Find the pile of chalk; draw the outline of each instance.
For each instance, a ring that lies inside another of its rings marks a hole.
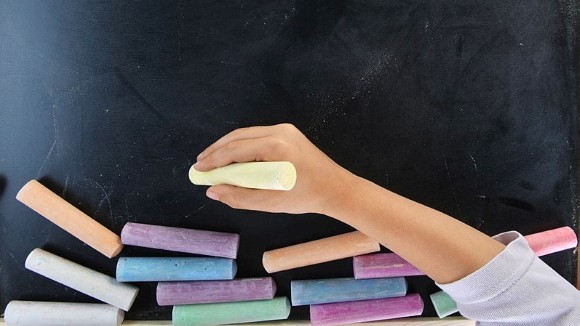
[[[425,304],[418,293],[408,293],[407,278],[425,274],[394,253],[380,253],[379,243],[360,232],[356,231],[264,252],[262,260],[264,268],[269,274],[352,257],[354,277],[327,279],[291,280],[291,304],[287,297],[276,297],[276,285],[272,277],[236,278],[237,268],[236,261],[240,238],[238,234],[136,223],[126,223],[119,236],[106,228],[33,179],[18,192],[17,199],[52,222],[109,258],[118,256],[125,245],[143,247],[195,255],[188,257],[120,257],[117,262],[115,278],[86,267],[39,248],[32,250],[24,263],[27,269],[97,299],[104,303],[81,303],[26,301],[10,301],[3,316],[7,325],[120,325],[137,297],[139,287],[127,283],[144,282],[157,282],[156,299],[159,306],[172,306],[172,325],[209,325],[267,321],[287,319],[292,306],[309,305],[312,325],[332,325],[383,320],[422,315]],[[526,236],[527,241],[538,256],[577,247],[577,238],[572,228],[565,227]],[[431,300],[437,313],[442,318],[458,311],[455,303],[444,291],[431,294]],[[293,182],[282,188],[291,188]]]
[[[173,306],[172,317],[173,325],[209,325],[254,322],[287,319],[290,313],[290,305],[287,297],[275,297],[276,285],[272,277],[234,279],[237,271],[236,258],[239,245],[239,235],[237,234],[152,225],[133,223],[127,223],[121,233],[122,244],[209,256],[207,257],[123,257],[118,260],[116,272],[117,282],[159,282],[156,291],[157,303],[161,306]]]
[[[122,257],[118,259],[115,278],[83,266],[39,248],[34,249],[26,258],[25,268],[103,302],[102,304],[86,303],[26,301],[14,300],[7,305],[4,315],[6,325],[120,325],[124,319],[124,312],[129,311],[138,294],[138,288],[126,282],[158,282],[156,294],[158,304],[162,306],[173,305],[172,319],[173,325],[208,325],[253,322],[286,319],[290,313],[290,303],[286,297],[275,297],[276,285],[271,277],[235,279],[237,269],[236,260],[239,244],[239,235],[228,233],[133,223],[127,223],[123,228],[120,237],[97,222],[33,179],[18,192],[17,199],[38,213],[109,258],[117,256],[125,245],[130,245],[207,256],[203,257]]]

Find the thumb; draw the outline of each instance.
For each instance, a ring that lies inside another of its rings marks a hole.
[[[229,185],[214,185],[209,188],[206,193],[207,197],[217,201],[219,201],[235,209],[258,210],[263,210],[267,209],[264,205],[270,191],[251,189]]]

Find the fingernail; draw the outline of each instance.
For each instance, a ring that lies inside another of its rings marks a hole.
[[[197,157],[198,162],[199,160],[203,159],[204,155],[205,156],[204,152],[200,153]]]
[[[211,191],[207,191],[206,193],[207,197],[211,198],[210,199],[218,201],[219,199],[219,195],[216,193]]]

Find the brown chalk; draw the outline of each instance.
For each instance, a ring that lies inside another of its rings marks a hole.
[[[263,265],[267,272],[271,273],[340,259],[380,251],[380,246],[378,242],[358,231],[321,239],[300,244],[278,249],[265,252],[263,256]]]
[[[16,199],[79,239],[111,259],[121,251],[123,246],[120,237],[94,220],[35,180],[31,180],[18,192]]]

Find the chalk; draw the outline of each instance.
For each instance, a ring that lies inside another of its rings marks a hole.
[[[51,191],[34,179],[25,184],[17,194],[16,199],[46,218],[69,233],[109,258],[116,256],[122,249],[123,245],[119,236],[109,230]]]
[[[180,252],[235,259],[236,258],[239,244],[239,234],[218,232],[152,225],[135,223],[128,223],[122,228],[121,236],[122,244],[151,248]]]
[[[30,270],[71,288],[126,311],[131,307],[137,295],[138,288],[130,285],[117,282],[114,278],[90,269],[36,247],[28,256],[25,262],[25,267]]]
[[[439,291],[430,295],[430,298],[432,302],[436,312],[439,318],[443,318],[459,311],[458,310],[456,303],[448,294],[443,291]]]
[[[578,243],[577,237],[574,231],[569,227],[558,228],[524,236],[531,248],[536,254],[537,256],[541,256],[577,247]]]
[[[174,258],[166,257],[126,257],[118,259],[116,270],[116,279],[121,282],[139,282],[162,281],[183,281],[206,280],[230,280],[234,278],[237,270],[236,264],[234,260],[225,258],[189,257],[178,257]]]
[[[361,279],[378,278],[391,277],[410,276],[425,275],[424,273],[395,253],[378,253],[353,257],[353,267],[355,279]]]
[[[290,305],[286,297],[279,297],[269,300],[251,301],[189,305],[173,306],[172,319],[173,326],[211,325],[232,324],[255,322],[287,319],[290,313]]]
[[[7,325],[30,326],[54,326],[67,325],[90,326],[117,326],[121,324],[124,318],[124,312],[117,308],[107,304],[73,303],[57,302],[17,301],[11,301],[6,307],[4,314],[4,321]]]
[[[311,265],[374,252],[379,251],[380,247],[378,242],[358,231],[352,232],[295,245],[265,252],[262,260],[265,270],[270,273]]]
[[[157,287],[157,301],[160,306],[228,302],[262,300],[270,299],[274,298],[276,290],[275,282],[269,276],[264,278],[255,278],[239,279],[227,281],[209,281],[187,282],[160,282]]]
[[[257,189],[276,190],[292,190],[296,182],[296,170],[293,164],[289,162],[249,162],[247,163],[235,163],[206,172],[199,172],[192,166],[189,171],[189,178],[192,183],[198,185],[207,185],[228,184],[240,187]]]
[[[312,325],[334,325],[355,323],[416,316],[422,315],[424,304],[419,294],[412,294],[407,296],[392,298],[370,300],[312,305],[310,307],[310,316]]]
[[[319,280],[291,280],[291,301],[293,306],[339,302],[366,300],[384,298],[404,296],[407,291],[407,283],[403,277],[390,278],[357,280],[353,278],[318,279]]]

